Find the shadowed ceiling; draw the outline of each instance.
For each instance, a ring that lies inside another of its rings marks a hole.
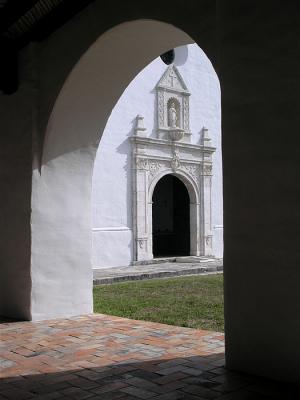
[[[18,51],[32,41],[40,41],[46,38],[50,34],[61,26],[94,0],[21,0],[0,0],[0,52],[1,56],[0,75],[0,89],[3,93],[8,94],[14,93],[18,87]]]

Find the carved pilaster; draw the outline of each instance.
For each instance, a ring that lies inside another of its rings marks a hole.
[[[164,91],[159,91],[157,95],[158,102],[157,106],[158,114],[158,125],[159,129],[164,127],[165,125],[164,105]]]
[[[190,130],[189,123],[189,97],[185,96],[184,95],[183,102],[183,129],[187,132],[191,131]]]
[[[202,204],[203,225],[204,247],[204,255],[208,256],[212,254],[212,200],[211,196],[212,180],[212,163],[204,163],[202,167],[202,178],[201,176],[202,184],[202,197],[203,195]]]

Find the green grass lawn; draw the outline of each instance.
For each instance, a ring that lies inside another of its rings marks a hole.
[[[101,285],[94,287],[94,312],[136,319],[194,328],[199,328],[218,331],[224,331],[223,303],[223,274],[216,275],[194,276],[165,279],[159,279]]]

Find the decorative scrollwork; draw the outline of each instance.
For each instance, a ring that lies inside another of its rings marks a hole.
[[[162,91],[158,92],[158,123],[159,127],[163,127],[164,125],[164,92],[160,92]]]
[[[143,170],[147,170],[148,168],[148,159],[142,158],[137,158],[136,161],[137,169]]]
[[[156,175],[162,167],[162,164],[160,162],[156,161],[149,161],[149,172],[152,177]]]
[[[198,186],[199,182],[199,165],[195,164],[184,164],[183,166],[182,164],[182,169],[189,175],[190,175],[197,184]]]
[[[143,238],[139,238],[138,240],[137,238],[137,242],[140,249],[144,249],[145,245],[147,241],[147,239]]]
[[[184,125],[183,127],[185,131],[189,131],[189,102],[188,97],[184,97],[183,100],[183,119]]]
[[[203,169],[203,174],[206,175],[211,175],[212,173],[212,165],[210,164],[204,164]]]
[[[210,235],[206,236],[205,237],[205,242],[208,247],[212,247],[212,236]]]

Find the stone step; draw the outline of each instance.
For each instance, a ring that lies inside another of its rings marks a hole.
[[[213,257],[199,256],[182,256],[178,257],[174,256],[176,257],[168,257],[156,258],[148,260],[139,261],[135,261],[131,264],[134,266],[142,265],[146,265],[159,264],[168,262],[189,263],[213,262],[217,259]]]
[[[222,260],[215,260],[214,264],[209,262],[201,264],[197,262],[195,263],[176,263],[176,262],[156,264],[150,264],[147,266],[140,266],[141,268],[130,269],[130,267],[113,268],[104,270],[94,270],[94,278],[93,283],[94,285],[109,284],[119,282],[132,281],[150,279],[185,276],[190,275],[209,274],[222,273],[223,269],[223,264]]]
[[[156,258],[148,260],[138,261],[133,261],[132,264],[133,266],[146,265],[159,264],[169,262],[175,262],[176,258],[177,257],[166,257],[164,258]]]
[[[175,262],[180,263],[200,263],[215,262],[216,260],[216,259],[212,257],[196,256],[185,256],[183,257],[176,257],[176,258]]]

